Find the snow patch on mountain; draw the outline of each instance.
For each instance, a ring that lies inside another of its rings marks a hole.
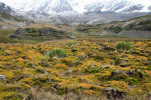
[[[16,12],[12,9],[14,8],[9,7],[9,6],[2,2],[0,2],[0,11],[8,14],[14,14]]]
[[[150,0],[115,0],[0,0],[1,1],[12,7],[13,7],[22,11],[31,12],[37,12],[52,13],[56,12],[57,13],[72,12],[77,11],[75,12],[82,13],[88,11],[100,11],[104,12],[105,11],[122,12],[150,12],[151,10],[150,8],[151,2]]]

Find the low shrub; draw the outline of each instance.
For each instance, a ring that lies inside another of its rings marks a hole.
[[[130,85],[134,85],[138,84],[138,80],[136,78],[128,77],[126,80],[126,82]]]
[[[121,42],[117,44],[116,45],[116,49],[119,50],[129,50],[133,48],[133,45],[131,43],[127,42]]]
[[[67,52],[61,49],[54,49],[56,50],[51,50],[49,53],[50,58],[55,57],[59,58],[63,58],[67,56]]]

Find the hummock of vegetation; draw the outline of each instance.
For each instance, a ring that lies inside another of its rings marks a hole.
[[[59,49],[54,49],[56,50],[51,50],[49,53],[50,58],[56,57],[59,58],[63,58],[67,56],[67,55],[66,51]]]
[[[6,44],[1,43],[0,46],[0,100],[63,100],[59,98],[64,98],[64,100],[68,100],[69,96],[73,100],[105,100],[107,97],[111,100],[117,99],[134,100],[150,100],[151,82],[151,40],[128,40],[128,48],[130,43],[134,45],[129,48],[131,49],[125,49],[125,42],[127,47],[127,43],[125,39],[120,40],[116,39],[94,39],[90,39],[70,40],[60,40],[48,42],[31,44],[26,43]],[[118,43],[124,43],[124,54],[122,49],[118,50],[119,49],[118,45],[122,45]],[[54,97],[59,99],[52,99]],[[50,94],[52,97],[49,97]]]
[[[133,45],[131,43],[125,42],[121,42],[117,44],[116,47],[117,50],[129,50],[133,48]]]

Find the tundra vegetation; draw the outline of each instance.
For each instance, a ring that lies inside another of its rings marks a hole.
[[[6,43],[8,44],[1,43],[0,46],[0,100],[64,100],[109,100],[107,99],[114,100],[150,100],[151,82],[151,40],[132,39],[106,38],[89,38],[87,39],[65,40],[56,40],[48,42],[38,43],[12,43],[14,44]]]

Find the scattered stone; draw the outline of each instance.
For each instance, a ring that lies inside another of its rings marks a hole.
[[[9,39],[14,39],[19,38],[15,35],[13,34],[9,36],[11,38]]]
[[[136,69],[137,70],[126,71],[126,74],[129,76],[139,77],[140,79],[144,79],[145,77],[142,73],[141,71],[140,73],[140,71]]]
[[[100,67],[104,70],[105,69],[109,69],[110,68],[109,65],[105,65]]]
[[[83,78],[79,78],[79,80],[78,78],[79,82],[88,82]]]
[[[120,67],[129,67],[131,65],[129,64],[121,64]]]
[[[41,68],[37,68],[35,71],[39,73],[45,74],[46,72],[47,74],[47,71]]]
[[[125,72],[124,74],[124,71],[118,70],[116,70],[110,73],[112,74],[107,78],[110,80],[119,80],[124,79],[128,76]]]
[[[119,75],[121,72],[120,70],[116,70],[112,72],[111,73],[111,77]]]
[[[27,59],[27,57],[26,56],[22,56],[23,59]]]
[[[75,66],[77,66],[81,64],[82,64],[81,60],[76,60],[74,63]]]
[[[20,28],[18,29],[17,29],[15,33],[16,35],[19,34],[25,34],[26,32],[24,29]]]
[[[137,51],[132,51],[131,54],[139,55],[141,53]]]
[[[35,64],[32,62],[28,63],[27,65],[32,68],[36,68]]]
[[[11,55],[11,51],[9,50],[5,50],[4,55],[4,56],[8,56]]]
[[[102,51],[103,49],[101,47],[97,50]]]
[[[29,32],[29,33],[33,33],[37,31],[36,30],[31,28],[26,28],[25,30]]]
[[[73,54],[75,52],[77,52],[77,49],[72,49]]]
[[[70,76],[71,75],[73,71],[72,70],[68,70],[65,74],[66,76]]]
[[[4,75],[0,75],[0,80],[6,80],[6,77]]]
[[[114,88],[108,87],[104,89],[103,93],[106,94],[108,99],[116,100],[117,99],[125,98],[126,97],[124,92],[122,92]]]
[[[110,47],[106,46],[104,47],[104,51],[115,51],[115,48]]]
[[[57,91],[57,89],[58,89],[62,86],[59,84],[54,84],[53,88],[52,86],[51,88],[54,93],[58,92]]]
[[[57,89],[62,86],[59,84],[54,84],[53,88]]]
[[[88,67],[90,68],[94,68],[99,67],[97,65],[93,64],[92,64]]]
[[[151,61],[150,60],[142,62],[145,66],[150,66],[151,65]]]
[[[42,61],[38,64],[41,65],[43,67],[50,67],[50,66],[47,61],[44,60],[40,60]]]
[[[71,33],[69,36],[71,39],[76,39],[76,37]]]

